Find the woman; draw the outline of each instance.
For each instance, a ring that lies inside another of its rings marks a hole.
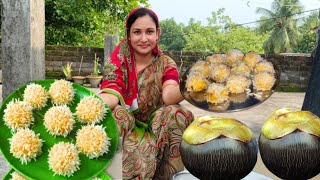
[[[169,57],[161,53],[157,46],[160,36],[160,30],[158,18],[152,10],[145,8],[137,8],[128,15],[126,23],[126,37],[115,49],[107,60],[105,66],[105,73],[106,77],[101,85],[102,92],[100,95],[107,105],[112,109],[118,125],[119,134],[123,139],[123,179],[170,179],[173,174],[184,169],[180,156],[179,147],[181,141],[181,137],[186,127],[190,124],[193,119],[192,113],[178,104],[183,98],[179,90],[179,85],[178,70],[174,61]]]

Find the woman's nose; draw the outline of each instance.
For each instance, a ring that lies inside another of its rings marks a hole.
[[[148,38],[146,33],[142,33],[141,41],[146,42],[148,41]]]

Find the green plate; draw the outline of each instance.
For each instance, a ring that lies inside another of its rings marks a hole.
[[[112,180],[112,178],[104,171],[100,173],[97,177],[103,180]],[[6,173],[4,177],[3,176],[2,180],[10,180],[11,178],[11,174],[15,171],[14,169],[10,169],[10,171]]]
[[[25,87],[29,84],[26,84],[18,88],[5,99],[2,104],[0,110],[0,148],[5,159],[12,167],[15,170],[24,176],[30,179],[38,179],[55,180],[68,179],[79,180],[90,179],[100,174],[110,163],[116,151],[118,143],[118,134],[116,122],[109,107],[105,105],[107,112],[103,120],[100,124],[104,127],[107,134],[111,139],[111,145],[109,148],[109,152],[104,154],[104,155],[94,159],[90,159],[81,153],[79,154],[81,165],[79,166],[80,170],[76,171],[71,177],[56,175],[55,176],[53,171],[49,170],[48,159],[48,151],[55,143],[62,141],[75,143],[76,139],[75,138],[77,130],[81,128],[82,124],[77,120],[74,128],[69,135],[65,138],[61,136],[53,137],[47,132],[43,124],[43,116],[48,109],[52,107],[51,101],[49,100],[46,106],[40,110],[33,111],[33,116],[35,120],[34,124],[29,128],[37,134],[40,134],[40,138],[44,140],[44,143],[42,149],[42,154],[35,159],[37,160],[32,160],[27,164],[21,164],[20,160],[14,157],[10,152],[10,145],[8,139],[12,137],[11,129],[4,125],[3,116],[7,104],[14,99],[18,99],[23,100],[23,94]],[[72,112],[75,112],[75,109],[80,100],[86,96],[92,95],[98,98],[101,98],[90,90],[73,82],[73,86],[76,92],[75,94],[74,101],[69,106]],[[38,80],[32,82],[43,86],[47,91],[54,80]]]

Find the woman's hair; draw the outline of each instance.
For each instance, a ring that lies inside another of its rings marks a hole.
[[[127,35],[129,34],[130,30],[130,29],[132,25],[139,17],[144,17],[142,16],[149,15],[152,19],[153,21],[156,25],[156,29],[160,28],[159,27],[159,21],[157,15],[150,9],[142,7],[143,8],[138,8],[131,11],[131,12],[128,16],[126,22],[126,27]]]

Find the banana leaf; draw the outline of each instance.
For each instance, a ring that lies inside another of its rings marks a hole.
[[[112,178],[104,171],[100,173],[97,177],[98,178],[100,178],[102,180],[112,180]],[[5,175],[2,180],[11,180],[12,176],[11,175],[14,171],[14,169],[10,169]]]
[[[5,126],[3,118],[5,109],[7,104],[14,99],[23,100],[23,94],[24,90],[28,84],[26,84],[18,88],[7,97],[3,102],[0,109],[0,149],[5,159],[10,165],[16,171],[29,179],[63,180],[61,179],[80,180],[91,179],[99,175],[110,163],[116,152],[118,141],[118,134],[116,122],[110,109],[107,105],[105,105],[107,112],[103,120],[100,124],[104,127],[107,134],[111,139],[111,144],[109,148],[109,152],[104,154],[98,158],[90,159],[80,152],[79,157],[82,164],[79,166],[80,170],[76,171],[71,177],[55,175],[53,171],[49,169],[48,158],[48,152],[51,147],[58,142],[62,141],[76,143],[76,133],[83,125],[77,119],[74,127],[67,137],[58,136],[54,137],[47,132],[43,123],[44,113],[53,106],[53,105],[49,99],[46,106],[40,110],[34,110],[33,115],[35,122],[29,128],[37,134],[40,134],[40,138],[44,140],[44,143],[42,149],[42,154],[38,156],[33,160],[26,164],[21,164],[20,160],[14,157],[10,152],[9,138],[13,135],[10,129],[6,126]],[[73,86],[76,92],[72,103],[68,105],[74,114],[76,107],[80,100],[86,96],[92,95],[98,98],[101,98],[89,89],[75,83],[72,83]],[[47,90],[49,90],[50,86],[55,80],[37,80],[32,82],[42,86]]]

